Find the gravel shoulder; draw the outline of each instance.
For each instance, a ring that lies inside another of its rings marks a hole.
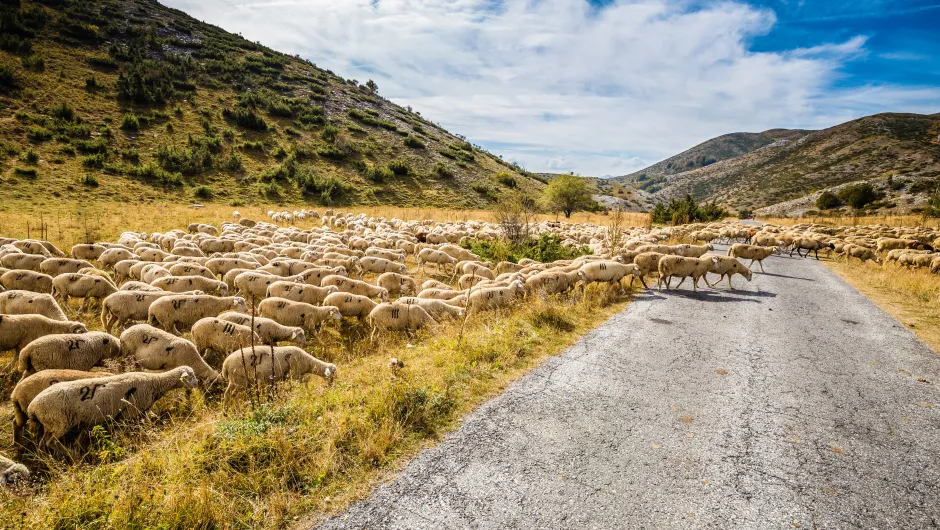
[[[772,256],[750,283],[736,276],[734,292],[725,283],[715,289],[668,291],[643,293],[628,307],[561,355],[551,359],[466,418],[460,429],[414,459],[400,475],[319,528],[457,529],[462,528],[575,529],[648,528],[924,528],[940,526],[940,395],[940,357],[899,323],[818,261]]]

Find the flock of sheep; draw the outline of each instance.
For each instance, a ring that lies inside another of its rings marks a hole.
[[[691,278],[693,289],[709,274],[718,275],[717,283],[738,273],[751,281],[751,266],[782,250],[811,253],[827,249],[866,259],[855,247],[878,251],[898,248],[918,257],[932,234],[922,230],[830,228],[803,225],[790,228],[719,223],[663,228],[627,228],[620,231],[589,224],[537,223],[531,231],[559,235],[565,245],[589,247],[591,254],[556,262],[486,262],[459,244],[470,239],[490,240],[502,237],[499,225],[480,221],[447,222],[408,221],[329,211],[268,212],[273,223],[249,220],[234,212],[235,222],[189,225],[187,229],[150,234],[126,232],[116,241],[72,246],[70,257],[47,241],[0,238],[0,351],[14,351],[8,370],[16,370],[22,377],[10,396],[14,411],[13,432],[15,447],[73,454],[92,427],[138,417],[172,389],[226,383],[223,401],[226,405],[260,380],[268,384],[316,375],[331,383],[338,369],[303,350],[309,339],[345,318],[368,324],[373,333],[408,332],[482,311],[509,306],[525,296],[547,296],[584,288],[593,283],[620,286],[655,275],[660,289]],[[109,359],[131,359],[141,370],[115,374],[93,370]],[[28,475],[26,468],[0,455],[0,483]],[[69,314],[80,316],[91,303],[99,308],[101,331],[89,331],[90,321],[70,320]],[[288,225],[291,220],[318,219],[321,225],[305,230]],[[711,241],[734,243],[726,255],[712,254]],[[419,284],[415,275],[431,266],[435,277]],[[225,356],[214,366],[207,361],[209,351]],[[667,245],[668,240],[687,240],[694,244]],[[82,300],[77,311],[68,301]]]

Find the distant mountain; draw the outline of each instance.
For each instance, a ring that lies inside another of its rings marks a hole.
[[[717,162],[737,157],[763,147],[779,142],[786,142],[796,140],[814,131],[806,130],[772,129],[761,133],[732,133],[720,136],[697,145],[681,153],[639,171],[623,176],[612,179],[624,183],[637,183],[657,177],[677,174],[708,166]]]
[[[727,135],[712,140],[645,170],[616,179],[650,193],[650,200],[655,203],[690,193],[701,200],[715,200],[733,208],[770,208],[765,211],[779,214],[796,213],[814,208],[813,200],[821,191],[859,182],[871,182],[885,197],[874,206],[888,209],[909,210],[923,204],[927,195],[940,181],[940,145],[937,140],[940,129],[940,114],[929,115],[886,113],[866,117],[816,132],[776,130],[749,136]],[[689,161],[694,150],[713,153],[716,162],[685,171],[667,173],[668,162]],[[734,147],[749,151],[717,161],[719,151],[730,155]],[[721,149],[708,150],[704,147],[717,142]]]
[[[56,197],[118,201],[161,200],[234,202],[385,203],[414,206],[487,207],[505,193],[537,194],[544,184],[532,175],[449,132],[409,108],[403,108],[382,97],[377,86],[366,80],[345,79],[304,59],[275,51],[150,0],[0,0],[0,204],[15,199],[37,203]]]

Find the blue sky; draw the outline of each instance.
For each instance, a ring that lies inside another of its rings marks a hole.
[[[940,113],[940,1],[837,0],[733,0],[718,2],[677,0],[163,0],[168,5],[284,52],[300,55],[347,78],[374,79],[385,97],[421,111],[424,116],[534,171],[575,172],[586,175],[617,175],[632,172],[722,133],[780,128],[823,128],[877,112]]]

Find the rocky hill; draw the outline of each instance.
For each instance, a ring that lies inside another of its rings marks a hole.
[[[870,204],[869,209],[908,211],[920,208],[940,181],[940,145],[937,140],[940,129],[940,114],[927,115],[886,113],[866,117],[816,132],[779,130],[760,133],[777,135],[777,139],[738,155],[687,171],[640,176],[644,171],[616,179],[651,193],[652,201],[661,201],[691,193],[699,199],[716,200],[732,208],[766,208],[765,212],[780,214],[799,213],[815,207],[815,197],[824,190],[836,191],[848,184],[867,182],[877,188],[880,199]],[[706,142],[690,152],[710,143]]]
[[[372,82],[344,79],[305,60],[279,53],[149,0],[46,0],[42,2],[11,0],[0,3],[0,201],[57,199],[129,201],[167,199],[239,203],[270,202],[303,202],[316,204],[383,203],[483,208],[505,193],[535,194],[544,184],[540,179],[446,131],[418,113],[386,101]]]

